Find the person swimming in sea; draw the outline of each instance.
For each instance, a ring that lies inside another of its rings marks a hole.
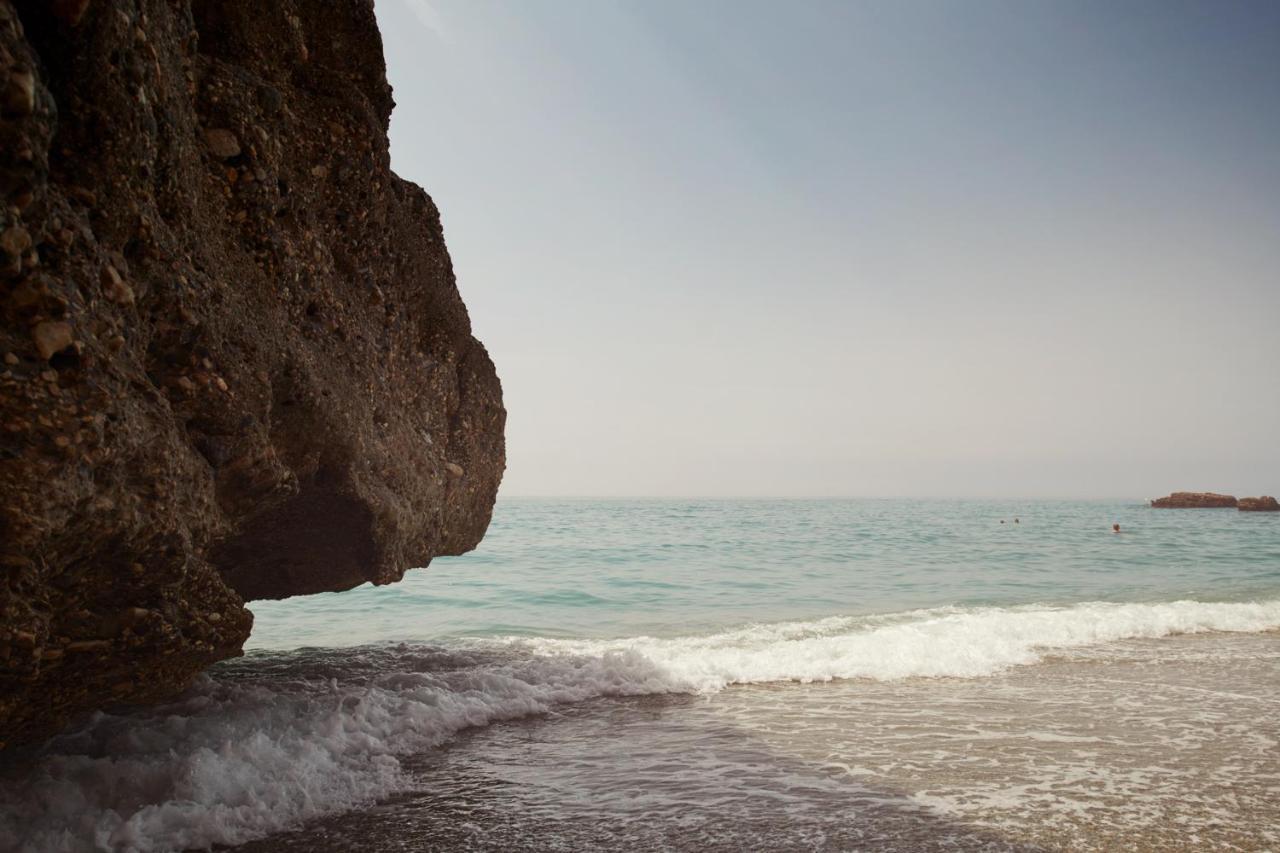
[[[1119,523],[1114,523],[1112,528],[1114,533],[1119,534],[1121,530]]]

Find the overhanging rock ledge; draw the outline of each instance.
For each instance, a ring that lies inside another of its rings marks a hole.
[[[389,169],[386,131],[393,104],[372,6],[367,0],[65,0],[0,2],[0,570],[0,742],[10,745],[42,738],[88,710],[172,696],[206,665],[239,653],[252,624],[243,602],[396,581],[407,568],[475,547],[487,527],[504,464],[502,390],[487,352],[472,336],[432,199]]]

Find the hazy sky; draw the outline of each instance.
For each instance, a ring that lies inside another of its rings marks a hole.
[[[434,196],[473,327],[497,362],[509,411],[506,495],[786,495],[1149,496],[1183,487],[1280,494],[1280,2],[973,2],[822,2],[377,0],[397,107],[391,125],[393,167]]]

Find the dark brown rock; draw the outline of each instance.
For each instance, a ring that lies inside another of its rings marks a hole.
[[[1176,492],[1166,497],[1150,501],[1153,508],[1230,508],[1237,506],[1237,500],[1234,496],[1212,493],[1182,492]]]
[[[224,128],[214,128],[205,131],[205,140],[212,154],[219,159],[228,159],[238,156],[241,152],[241,147],[234,133]]]
[[[1237,505],[1238,510],[1242,511],[1257,512],[1280,512],[1280,504],[1274,496],[1262,496],[1260,497],[1250,497],[1240,498]]]
[[[27,3],[0,2],[0,236],[0,353],[0,571],[0,743],[29,741],[94,708],[171,696],[209,663],[239,653],[252,621],[243,601],[393,582],[408,568],[473,548],[485,531],[504,464],[502,391],[486,350],[472,337],[432,200],[389,169],[386,130],[392,104],[371,4],[365,0],[159,0]]]
[[[67,26],[73,27],[79,24],[89,4],[89,0],[49,0],[54,14]]]

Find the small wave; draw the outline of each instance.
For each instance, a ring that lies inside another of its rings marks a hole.
[[[423,672],[401,668],[357,682],[300,677],[290,665],[272,667],[274,680],[202,677],[184,701],[126,716],[100,714],[80,731],[51,742],[31,765],[9,768],[0,779],[0,849],[28,851],[149,851],[197,849],[252,840],[328,813],[344,811],[413,787],[399,757],[431,749],[464,729],[545,712],[556,706],[609,695],[666,692],[672,685],[658,670],[635,655],[610,654],[597,658],[548,658],[473,668]],[[402,647],[398,664],[438,665],[421,648]],[[358,654],[341,667],[329,653],[321,669],[353,671],[370,657]],[[302,661],[304,672],[314,670],[312,662]]]
[[[733,684],[775,681],[819,681],[839,678],[978,677],[1039,660],[1044,654],[1126,639],[1205,631],[1259,631],[1280,628],[1280,601],[1218,604],[1183,601],[1163,604],[1083,604],[1070,607],[946,608],[870,617],[833,617],[815,621],[753,626],[702,636],[591,641],[517,638],[472,640],[450,649],[411,645],[259,655],[202,678],[182,701],[125,715],[100,714],[80,730],[49,743],[40,753],[11,760],[0,774],[0,849],[31,851],[157,851],[242,843],[326,814],[348,810],[414,787],[400,759],[444,743],[464,729],[549,711],[557,706],[610,696],[711,691]]]
[[[1280,601],[1249,603],[1176,602],[1152,604],[1085,603],[1066,607],[1027,606],[1007,608],[940,608],[869,617],[832,617],[816,621],[755,625],[711,635],[668,638],[638,637],[615,640],[501,639],[537,655],[595,656],[621,652],[636,654],[662,671],[679,690],[712,691],[734,684],[792,681],[807,682],[860,678],[887,680],[915,677],[983,677],[1013,666],[1035,663],[1046,653],[1123,640],[1202,632],[1254,632],[1280,628]]]

